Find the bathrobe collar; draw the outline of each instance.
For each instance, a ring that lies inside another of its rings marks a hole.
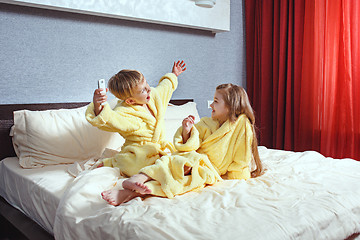
[[[141,118],[146,122],[151,124],[155,126],[156,124],[157,119],[149,112],[142,106],[137,105],[133,105],[127,104],[124,100],[122,103],[123,106],[128,107],[134,111],[131,114]],[[153,97],[151,93],[150,95],[151,97],[149,102],[147,104],[149,108],[154,114],[156,117],[157,115],[157,111]]]
[[[225,135],[229,133],[231,131],[235,129],[239,122],[244,116],[246,117],[246,115],[242,116],[241,114],[235,122],[231,122],[228,120],[225,122],[219,127],[219,122],[216,120],[214,120],[211,118],[206,119],[206,124],[209,125],[211,130],[212,130],[212,134],[207,138],[204,140],[202,144],[206,144],[208,142],[214,141],[217,139],[221,138]]]
[[[205,143],[210,142],[223,137],[225,135],[231,130],[231,126],[229,121],[228,120],[219,127],[219,122],[216,120],[211,119],[213,118],[207,118],[206,120],[205,118],[205,123],[210,127],[212,134],[204,140],[202,144],[207,144]]]

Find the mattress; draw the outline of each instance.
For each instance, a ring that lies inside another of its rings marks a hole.
[[[326,158],[315,151],[297,152],[275,150],[259,147],[260,156],[266,169],[265,174],[257,178],[246,180],[227,180],[195,192],[191,192],[171,199],[152,197],[142,200],[138,198],[117,207],[107,204],[99,195],[104,190],[120,186],[122,180],[116,170],[109,168],[101,168],[81,174],[66,191],[58,206],[54,228],[55,239],[198,239],[325,239],[345,239],[354,233],[360,232],[360,163],[350,159],[338,159]]]
[[[264,147],[259,147],[260,156],[266,169],[265,174],[255,179],[243,180],[227,180],[194,192],[188,193],[171,199],[155,197],[150,197],[143,200],[138,198],[117,207],[107,204],[101,197],[100,193],[109,188],[120,188],[122,180],[117,169],[105,167],[83,172],[75,179],[67,173],[67,165],[50,166],[37,169],[22,169],[18,164],[17,158],[7,158],[0,162],[0,193],[7,201],[30,217],[58,239],[265,239],[345,239],[354,233],[360,232],[360,163],[350,159],[338,159],[326,158],[315,151],[294,152],[268,149]]]
[[[21,168],[16,157],[3,159],[0,163],[0,194],[6,201],[32,219],[50,233],[53,234],[53,228],[55,217],[57,207],[63,194],[67,187],[67,186],[75,179],[66,172],[67,165],[48,166],[43,168],[31,169],[25,169]]]

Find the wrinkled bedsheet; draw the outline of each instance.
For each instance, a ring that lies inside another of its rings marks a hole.
[[[205,188],[196,192],[191,192],[171,199],[155,197],[150,197],[144,200],[136,198],[125,204],[115,207],[108,204],[101,198],[101,192],[114,187],[119,189],[123,180],[119,175],[118,170],[105,167],[83,172],[77,177],[64,194],[57,209],[54,227],[55,238],[59,240],[64,239],[277,239],[343,239],[360,230],[360,162],[349,159],[339,159],[326,158],[315,151],[297,152],[275,150],[259,147],[260,156],[266,169],[265,174],[258,178],[247,180],[227,180]]]

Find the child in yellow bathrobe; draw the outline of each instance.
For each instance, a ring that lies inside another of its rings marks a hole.
[[[106,92],[102,92],[102,89],[96,89],[94,93],[93,102],[89,104],[86,113],[86,119],[94,126],[106,131],[117,132],[125,138],[125,142],[119,153],[110,158],[101,159],[97,164],[99,166],[118,167],[122,174],[129,177],[137,173],[144,167],[154,164],[155,160],[167,154],[163,151],[167,149],[174,150],[172,144],[164,140],[164,115],[172,94],[177,87],[178,83],[177,77],[186,70],[184,61],[174,62],[172,73],[164,74],[156,88],[150,88],[144,76],[139,71],[133,70],[122,70],[111,78],[108,83],[109,91],[116,97],[120,99],[113,110],[106,102],[107,99]]]
[[[245,90],[241,87],[231,84],[218,85],[215,92],[214,101],[211,105],[212,111],[211,118],[206,117],[201,119],[198,123],[194,125],[194,117],[190,116],[184,119],[182,125],[175,134],[174,139],[175,148],[179,151],[169,156],[164,156],[156,161],[154,165],[145,167],[137,174],[123,182],[124,190],[109,190],[102,193],[103,198],[111,204],[116,205],[126,202],[137,196],[151,195],[171,198],[176,195],[195,190],[224,179],[247,179],[261,175],[262,171],[262,166],[257,149],[257,140],[254,127],[255,121],[254,115]],[[251,172],[250,167],[253,160],[257,169]]]

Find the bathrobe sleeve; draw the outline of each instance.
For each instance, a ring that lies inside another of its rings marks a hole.
[[[94,126],[102,130],[113,132],[118,132],[123,133],[136,131],[136,130],[140,129],[141,125],[139,121],[127,111],[132,111],[129,108],[120,106],[112,110],[107,102],[101,112],[96,116],[94,110],[94,104],[90,103],[86,111],[85,115],[88,122]]]
[[[159,80],[159,84],[158,85],[155,89],[158,98],[161,99],[163,106],[166,107],[170,100],[174,91],[175,91],[178,85],[178,79],[176,75],[172,73],[167,73]]]
[[[181,152],[186,152],[195,151],[200,147],[200,143],[199,132],[195,126],[192,127],[191,131],[190,136],[186,143],[183,143],[183,139],[182,134],[183,127],[182,126],[178,128],[178,129],[174,136],[174,145],[176,149],[177,150]]]
[[[227,175],[228,179],[249,179],[251,176],[250,172],[249,167],[252,157],[252,149],[253,133],[251,124],[248,119],[244,117],[239,124],[238,127],[239,128],[234,151],[234,155],[233,162],[229,165]]]
[[[174,145],[177,150],[181,152],[184,152],[195,151],[199,148],[201,144],[211,133],[212,132],[208,124],[208,120],[205,116],[205,118],[201,118],[199,122],[192,127],[190,136],[186,143],[183,143],[182,130],[182,126],[178,129],[174,136]]]

